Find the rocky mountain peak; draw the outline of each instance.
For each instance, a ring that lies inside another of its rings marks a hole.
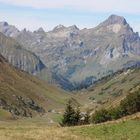
[[[41,27],[35,32],[45,32],[43,28]]]
[[[66,28],[64,25],[58,24],[60,25],[58,25],[52,30],[54,31],[58,31],[62,30]]]
[[[8,26],[9,24],[8,23],[4,21],[5,22],[0,22],[0,26]]]
[[[109,16],[107,20],[106,20],[100,24],[98,25],[101,26],[107,26],[115,24],[126,25],[127,23],[127,22],[124,17],[115,15],[110,15],[112,16]]]
[[[44,35],[45,33],[44,29],[41,27],[40,28],[34,31],[33,33],[40,35]]]
[[[70,30],[79,30],[79,29],[76,25],[73,25],[68,27]]]
[[[27,32],[27,29],[25,28],[20,32]]]
[[[0,32],[1,32],[7,36],[13,37],[17,35],[18,33],[19,35],[19,30],[14,26],[13,25],[9,25],[8,23],[4,21],[5,22],[0,22]]]

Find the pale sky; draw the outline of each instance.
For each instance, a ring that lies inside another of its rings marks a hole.
[[[74,24],[76,25],[80,28],[89,28],[94,27],[104,20],[110,15],[112,14],[116,14],[122,16],[124,16],[128,22],[134,30],[140,32],[140,0],[0,0],[0,21],[6,21],[10,24],[14,25],[20,29],[26,28],[30,30],[35,30],[39,28],[39,27],[43,27],[46,31],[50,30],[54,27],[59,24],[64,24],[62,25],[69,26]]]

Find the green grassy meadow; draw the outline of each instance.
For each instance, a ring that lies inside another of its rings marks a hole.
[[[55,124],[50,126],[47,125],[47,121],[46,123],[44,118],[44,120],[34,119],[35,120],[31,119],[30,120],[24,119],[16,121],[0,121],[0,140],[139,140],[140,138],[140,113],[135,114],[137,115],[133,115],[119,120],[96,125],[94,124],[82,126],[70,127],[59,127],[61,126]]]
[[[132,121],[128,120],[130,121],[119,122],[121,123],[108,124],[96,125],[87,127],[75,128],[71,129],[71,130],[74,134],[79,135],[86,137],[90,137],[91,139],[108,140],[139,140],[140,138],[140,120],[130,120]]]

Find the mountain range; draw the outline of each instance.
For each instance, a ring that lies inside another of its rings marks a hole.
[[[89,29],[80,29],[75,25],[68,27],[62,26],[64,25],[59,25],[51,31],[45,32],[42,27],[36,31],[32,32],[25,29],[20,31],[14,26],[10,25],[6,22],[0,22],[0,32],[2,32],[0,35],[0,52],[10,63],[19,68],[35,75],[42,79],[58,85],[66,90],[71,90],[84,88],[89,86],[99,79],[103,77],[111,74],[123,68],[126,68],[140,63],[140,38],[138,32],[134,32],[133,30],[127,22],[124,17],[119,16],[115,15],[111,15],[109,18],[104,21],[97,26],[93,28]]]

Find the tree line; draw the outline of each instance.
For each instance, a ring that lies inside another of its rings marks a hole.
[[[77,107],[75,110],[72,106],[72,105],[71,101],[69,101],[66,107],[66,109],[63,115],[63,119],[61,125],[64,126],[70,126],[86,124],[93,123],[100,123],[108,121],[115,120],[128,115],[131,115],[140,111],[140,90],[138,91],[133,93],[129,93],[126,97],[126,98],[121,101],[119,106],[112,108],[105,109],[105,108],[95,111],[96,112],[92,115],[89,115],[89,112],[87,112],[83,115],[81,115],[80,109]]]

